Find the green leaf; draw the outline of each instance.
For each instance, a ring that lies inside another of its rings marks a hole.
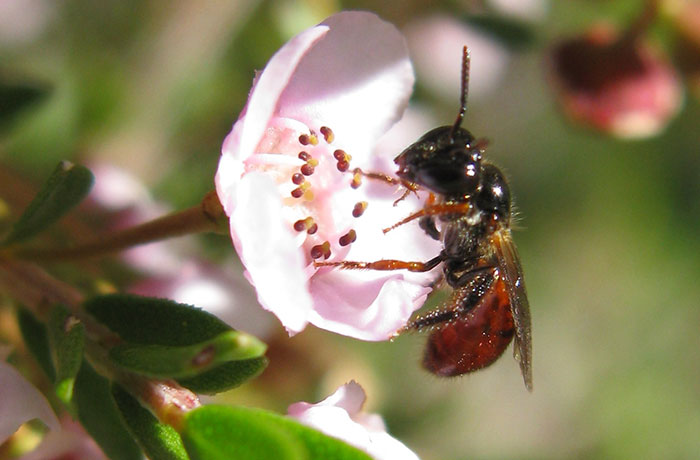
[[[129,343],[116,346],[110,350],[110,358],[119,365],[131,371],[154,377],[171,378],[190,377],[206,371],[216,366],[229,361],[243,360],[260,357],[266,351],[266,345],[251,335],[237,331],[227,331],[210,340],[187,346],[142,345]]]
[[[304,460],[308,459],[304,445],[285,429],[266,423],[266,421],[251,417],[239,408],[208,405],[194,410],[186,415],[184,428],[181,434],[186,449],[192,460],[226,460],[236,458],[251,460]]]
[[[17,311],[19,328],[25,343],[30,352],[35,358],[52,383],[55,381],[55,371],[52,360],[51,353],[46,325],[36,319],[32,313],[25,308],[20,307]]]
[[[4,125],[10,121],[23,110],[45,97],[48,93],[48,88],[34,84],[13,82],[3,78],[4,81],[0,81],[0,126]]]
[[[85,327],[63,307],[58,305],[51,312],[48,324],[48,337],[51,348],[54,366],[56,371],[55,386],[55,391],[57,395],[66,405],[70,406],[72,402],[74,382],[83,361],[83,355]]]
[[[181,434],[187,451],[194,460],[214,460],[236,458],[251,460],[280,459],[371,460],[366,453],[339,440],[328,436],[286,417],[262,410],[211,405],[207,405],[194,410],[186,415]]]
[[[109,458],[113,460],[143,460],[143,455],[141,450],[132,437],[126,427],[111,394],[109,381],[96,373],[90,365],[84,360],[76,379],[74,389],[74,399],[77,409],[78,418],[87,431]]]
[[[112,294],[89,299],[84,305],[87,311],[126,341],[134,344],[174,346],[184,346],[197,344],[212,339],[218,335],[231,330],[228,325],[214,316],[198,308],[168,300],[125,294]]]
[[[534,26],[516,18],[494,15],[479,15],[475,16],[468,16],[465,20],[468,24],[497,39],[511,49],[516,51],[525,49],[533,45],[536,40],[536,32]]]
[[[209,370],[191,378],[177,378],[178,383],[194,392],[204,394],[213,394],[232,389],[255,377],[261,373],[267,365],[267,358],[263,357],[229,362]]]
[[[150,460],[189,460],[180,436],[172,427],[161,423],[120,385],[112,384],[112,395],[129,430],[143,449]]]
[[[25,240],[44,230],[75,206],[88,194],[93,182],[93,175],[88,169],[82,166],[73,164],[67,161],[61,161],[46,183],[15,224],[3,244],[7,245]]]

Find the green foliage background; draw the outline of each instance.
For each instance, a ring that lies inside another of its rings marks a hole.
[[[576,1],[551,3],[547,18],[531,26],[530,42],[516,48],[501,89],[472,102],[465,123],[471,131],[492,141],[487,156],[508,172],[522,220],[515,236],[522,258],[532,307],[535,393],[527,394],[510,356],[474,376],[440,381],[419,368],[422,337],[403,337],[392,343],[363,343],[311,329],[288,341],[282,331],[270,343],[269,366],[259,379],[221,397],[221,401],[285,411],[286,405],[299,400],[317,401],[343,382],[356,378],[368,391],[368,410],[382,413],[391,432],[425,459],[553,458],[695,458],[700,454],[700,222],[700,104],[689,93],[682,111],[661,135],[646,141],[619,141],[570,124],[558,111],[545,75],[546,50],[556,38],[580,30],[599,18],[623,23],[634,15],[640,1]],[[467,2],[419,2],[234,0],[226,2],[92,1],[43,2],[49,10],[45,28],[28,40],[0,41],[0,75],[49,92],[13,118],[0,124],[0,214],[16,214],[61,158],[88,165],[109,162],[133,172],[163,200],[178,208],[195,204],[212,186],[221,143],[244,104],[253,75],[287,38],[340,9],[368,8],[401,27],[418,18],[438,12],[465,18]],[[452,121],[458,100],[442,100],[419,82],[415,101],[430,106],[440,120]],[[239,264],[226,237],[205,237],[201,242],[222,264]],[[663,28],[657,34],[670,44]]]

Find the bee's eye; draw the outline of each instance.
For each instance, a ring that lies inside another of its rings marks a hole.
[[[465,155],[464,150],[455,149],[455,151],[436,155],[416,168],[414,181],[437,193],[448,195],[469,195],[475,192],[479,184],[480,176],[479,172],[480,164]]]
[[[492,165],[484,165],[481,172],[481,189],[477,197],[477,205],[479,209],[483,211],[496,213],[505,218],[509,217],[511,205],[511,198],[508,184],[499,169]]]

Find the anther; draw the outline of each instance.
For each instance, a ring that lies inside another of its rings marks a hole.
[[[312,217],[308,217],[297,221],[293,224],[294,229],[299,232],[305,231],[309,234],[314,234],[318,229],[317,225]]]
[[[304,181],[304,182],[300,184],[300,186],[296,188],[291,191],[291,196],[295,198],[300,198],[306,194],[309,190],[311,186],[312,185],[308,182]]]
[[[345,151],[341,149],[338,149],[334,151],[333,156],[336,160],[340,161],[341,160],[346,160],[347,156],[346,152]]]
[[[296,173],[292,175],[292,182],[296,185],[301,185],[305,180],[305,179],[302,174],[298,173]]]
[[[353,189],[357,189],[361,184],[362,182],[362,178],[361,173],[356,171],[353,175],[353,180],[352,178],[351,186]]]
[[[357,218],[363,215],[368,205],[368,201],[362,201],[355,204],[352,213],[353,217]]]
[[[320,131],[323,136],[325,141],[329,144],[333,142],[334,138],[334,134],[332,130],[328,127],[324,126],[320,127]]]
[[[326,241],[319,245],[313,246],[310,251],[310,256],[314,259],[318,259],[322,257],[326,259],[330,258],[331,254],[330,247],[330,242]]]
[[[300,151],[297,157],[303,161],[307,161],[311,159],[311,155],[308,152],[304,151]]]
[[[301,232],[305,230],[306,230],[306,224],[305,219],[301,219],[297,221],[293,224],[294,231],[295,230]]]
[[[344,160],[341,160],[337,162],[337,167],[338,171],[342,172],[346,172],[349,168],[349,166],[350,166],[348,162]]]
[[[357,236],[355,230],[351,229],[348,233],[344,235],[339,238],[339,244],[342,246],[346,246],[354,242],[355,241]]]
[[[300,169],[301,173],[305,176],[309,176],[313,174],[314,172],[314,167],[310,165],[312,164],[307,163],[303,165],[302,165]]]
[[[298,139],[300,144],[304,145],[308,145],[311,143],[310,140],[310,136],[306,134],[301,134]]]

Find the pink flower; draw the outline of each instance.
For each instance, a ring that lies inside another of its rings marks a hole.
[[[6,350],[0,349],[0,445],[24,423],[34,419],[39,419],[51,429],[57,429],[60,425],[48,402],[41,392],[28,381],[15,369],[4,361],[6,354]]]
[[[353,380],[337,389],[335,393],[318,403],[314,404],[300,402],[290,405],[288,409],[288,415],[297,419],[302,423],[312,427],[330,436],[338,438],[366,452],[375,459],[406,460],[417,460],[418,456],[399,441],[388,434],[383,421],[379,415],[360,412],[367,396],[361,386]]]
[[[564,108],[568,115],[595,128],[621,138],[645,138],[659,133],[679,110],[683,99],[679,79],[672,66],[641,37],[622,37],[609,26],[596,26],[584,35],[561,42],[553,51],[553,76]]]
[[[408,102],[414,79],[404,40],[395,27],[366,12],[342,12],[295,36],[274,55],[262,73],[257,76],[246,107],[224,143],[216,178],[217,193],[230,220],[231,238],[262,306],[276,315],[291,335],[300,332],[309,322],[323,329],[366,340],[385,340],[405,324],[413,311],[421,305],[428,291],[425,286],[434,275],[399,272],[363,272],[314,267],[313,260],[351,260],[370,261],[385,258],[426,261],[440,250],[416,225],[406,225],[385,235],[380,231],[420,208],[421,203],[414,195],[392,206],[402,192],[394,186],[353,176],[353,168],[391,173],[388,166],[396,152],[385,158],[372,156],[376,141],[399,119]]]

